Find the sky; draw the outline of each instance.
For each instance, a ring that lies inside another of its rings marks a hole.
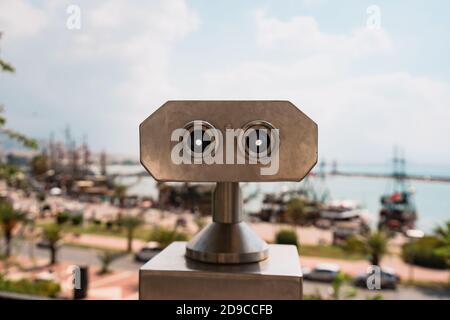
[[[4,105],[9,126],[35,137],[46,140],[52,132],[62,140],[64,128],[69,124],[73,136],[80,141],[85,134],[93,149],[138,158],[138,124],[167,100],[182,99],[275,99],[290,100],[319,125],[319,158],[348,163],[381,163],[390,161],[394,144],[402,147],[409,162],[425,164],[448,164],[450,160],[450,58],[448,1],[337,1],[325,0],[243,1],[170,0],[152,1],[0,0],[0,29],[4,34],[0,42],[0,57],[16,66],[16,74],[0,73],[0,103]],[[72,4],[80,10],[80,29],[67,28],[68,19],[73,18],[73,11],[66,12]]]

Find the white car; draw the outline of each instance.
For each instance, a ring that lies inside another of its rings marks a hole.
[[[307,268],[303,269],[303,275],[304,279],[317,281],[332,282],[340,270],[340,268],[337,264],[329,263],[322,263],[317,265],[314,269],[310,270],[306,269]]]

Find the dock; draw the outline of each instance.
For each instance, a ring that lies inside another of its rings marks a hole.
[[[432,182],[450,183],[450,176],[444,176],[422,175],[400,175],[402,176],[391,174],[368,173],[358,172],[342,172],[338,171],[340,172],[327,173],[326,176],[335,176],[354,177],[371,178],[394,179],[403,178],[401,179],[410,180]]]

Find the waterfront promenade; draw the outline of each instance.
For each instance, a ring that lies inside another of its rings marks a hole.
[[[99,276],[97,273],[99,269],[99,263],[97,259],[97,249],[89,250],[71,247],[62,247],[59,254],[63,261],[54,266],[48,266],[48,250],[36,249],[36,258],[32,263],[25,253],[19,255],[16,259],[25,270],[16,267],[10,268],[8,276],[17,279],[21,277],[41,277],[51,271],[53,277],[63,285],[63,297],[72,298],[72,290],[67,286],[71,280],[69,270],[70,265],[89,265],[89,281],[88,299],[99,299],[103,300],[116,299],[138,299],[138,270],[142,264],[134,261],[131,255],[125,255],[111,265],[112,272],[106,275]],[[434,299],[439,298],[450,299],[449,291],[435,290],[413,286],[405,286],[401,285],[396,291],[390,290],[375,291],[358,289],[356,298],[361,299],[378,294],[382,295],[384,299]],[[332,262],[339,263],[344,272],[351,273],[367,266],[366,261],[352,261],[338,260],[310,257],[301,257],[302,266],[311,267],[320,262]],[[331,284],[308,281],[304,280],[304,294],[312,295],[318,292],[325,297],[330,294]],[[418,267],[415,271],[415,275],[420,276],[422,272]]]
[[[76,200],[63,197],[48,196],[46,201],[54,210],[71,209],[82,210],[85,221],[94,215],[98,219],[110,219],[117,215],[121,209],[106,203],[83,203]],[[125,250],[126,246],[126,239],[111,235],[112,236],[89,234],[74,234],[69,232],[65,234],[64,239],[67,244],[87,248]],[[185,231],[192,234],[198,231],[198,227],[195,223],[192,214],[184,213],[176,213],[154,209],[144,211],[145,220],[148,227],[159,225],[173,227],[180,216],[186,221]],[[343,260],[301,255],[302,265],[313,268],[317,263],[324,262],[338,263],[345,273],[354,276],[365,271],[369,264],[364,260]],[[382,260],[382,266],[393,268],[404,279],[409,279],[411,269],[409,265],[403,262],[399,256],[401,245],[406,241],[404,237],[398,236],[390,242],[389,254]],[[300,242],[300,246],[305,245],[329,245],[332,241],[332,232],[328,230],[322,230],[312,227],[296,227]],[[449,272],[418,267],[414,267],[414,281],[446,282],[449,278]],[[249,224],[266,242],[273,242],[277,231],[288,226],[274,223],[254,222]],[[8,192],[17,207],[31,211],[37,216],[40,204],[32,197],[25,197],[20,191],[10,190]],[[142,240],[136,238],[133,242],[133,251],[137,251],[146,243]],[[131,213],[141,212],[140,209],[126,209]]]

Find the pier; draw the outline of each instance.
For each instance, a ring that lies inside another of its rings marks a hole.
[[[326,176],[334,176],[351,177],[368,178],[391,179],[398,179],[400,176],[392,174],[369,173],[361,172],[343,172],[339,171],[337,172],[325,173]],[[422,181],[433,182],[450,183],[450,176],[445,176],[423,175],[402,175],[401,178],[408,180]],[[119,173],[111,174],[112,178],[135,177],[141,177],[148,176],[148,174],[145,170],[140,172],[128,173]],[[315,175],[317,176],[323,175],[319,173]]]
[[[328,176],[336,176],[353,177],[372,178],[395,179],[401,178],[400,175],[388,174],[371,173],[355,172],[333,172],[325,174]],[[450,177],[446,176],[419,175],[402,175],[401,177],[402,179],[409,180],[422,181],[433,182],[450,183]]]

